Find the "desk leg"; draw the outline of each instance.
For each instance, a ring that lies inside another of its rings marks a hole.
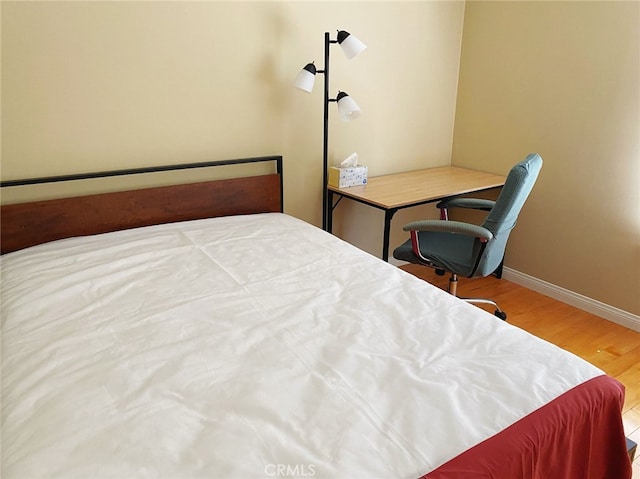
[[[327,192],[328,194],[326,207],[327,215],[327,232],[332,233],[333,208],[333,191],[327,188]]]
[[[385,211],[385,220],[383,241],[383,245],[382,258],[384,261],[388,261],[389,255],[390,232],[391,226],[391,221],[394,215],[397,211],[397,209],[390,209]]]
[[[504,256],[502,260],[502,261],[493,273],[498,279],[502,279],[504,262]]]

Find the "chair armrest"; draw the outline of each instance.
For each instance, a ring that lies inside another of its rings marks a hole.
[[[493,238],[493,234],[487,229],[481,226],[463,222],[457,221],[429,220],[421,220],[409,223],[403,227],[403,231],[431,231],[457,233],[475,237],[485,241],[487,241]]]
[[[435,206],[440,209],[456,207],[463,208],[481,210],[486,211],[490,211],[493,207],[495,205],[495,201],[486,199],[470,198],[449,198],[441,201]]]

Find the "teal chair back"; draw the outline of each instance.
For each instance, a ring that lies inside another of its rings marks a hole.
[[[531,153],[522,161],[513,166],[508,175],[504,185],[492,209],[482,225],[495,235],[486,245],[474,276],[487,276],[497,269],[503,258],[509,234],[514,227],[518,216],[536,181],[542,166],[543,160],[537,153]]]

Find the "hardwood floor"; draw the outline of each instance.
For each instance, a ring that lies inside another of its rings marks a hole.
[[[508,322],[578,355],[601,369],[625,385],[626,393],[623,411],[623,420],[627,437],[640,444],[640,333],[631,330],[505,280],[493,277],[468,279],[461,277],[458,283],[458,296],[492,298],[508,315]],[[406,265],[402,269],[446,290],[449,276],[437,276],[432,269],[415,265]],[[640,479],[640,453],[636,453],[636,457],[633,466],[633,479]],[[478,306],[493,312],[493,307]]]

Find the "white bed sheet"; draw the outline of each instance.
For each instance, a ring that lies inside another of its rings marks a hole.
[[[2,465],[4,478],[145,477],[187,478],[316,477],[345,478],[417,478],[602,371],[563,350],[530,335],[407,274],[306,223],[281,213],[221,218],[149,227],[90,237],[67,239],[2,256]]]

